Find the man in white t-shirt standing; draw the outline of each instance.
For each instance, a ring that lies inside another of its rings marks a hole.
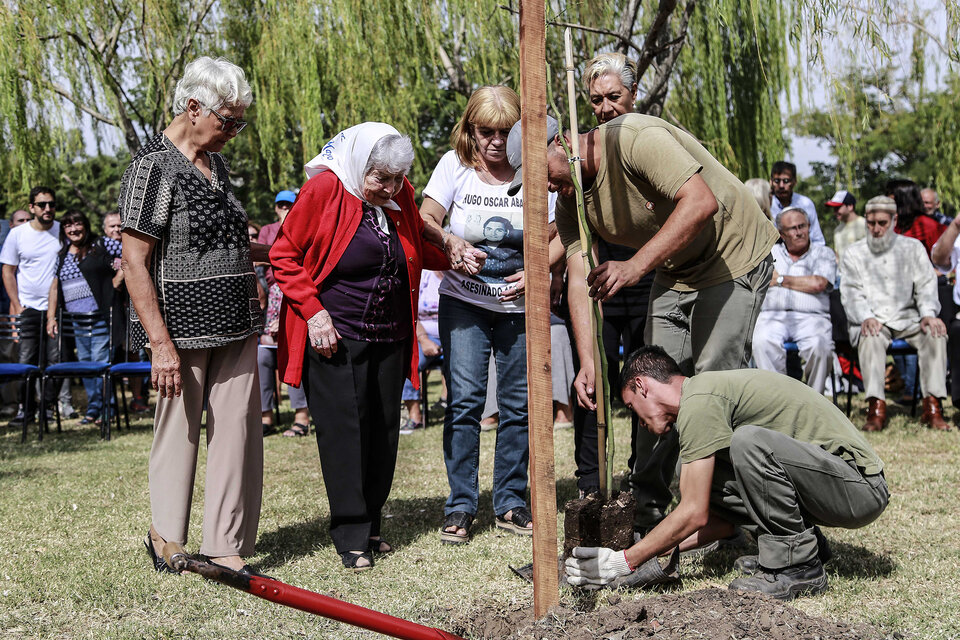
[[[772,195],[770,212],[774,219],[784,209],[788,207],[798,207],[806,213],[810,227],[809,232],[811,244],[826,245],[825,239],[821,229],[815,205],[811,199],[805,196],[793,192],[797,181],[796,166],[792,163],[784,161],[774,162],[771,172],[771,189]]]
[[[10,314],[21,315],[23,325],[32,329],[25,331],[20,341],[19,362],[25,364],[37,364],[39,347],[39,333],[43,331],[46,324],[49,291],[56,269],[58,253],[60,249],[59,224],[55,221],[56,199],[54,191],[48,187],[38,186],[31,189],[29,210],[33,217],[29,223],[23,224],[11,230],[0,251],[3,283],[10,300]],[[46,364],[60,361],[57,341],[49,338],[45,342]],[[24,419],[31,420],[33,415],[33,393],[26,394]],[[47,389],[46,405],[56,401],[57,385],[49,385]]]

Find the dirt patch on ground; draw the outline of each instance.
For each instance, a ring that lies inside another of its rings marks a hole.
[[[886,635],[874,627],[862,624],[852,625],[811,616],[789,605],[765,596],[713,588],[679,594],[668,594],[636,600],[612,596],[610,604],[592,612],[579,612],[569,608],[560,607],[541,621],[534,620],[532,609],[505,611],[482,610],[462,624],[458,632],[474,640],[516,639],[531,640],[551,640],[561,638],[573,640],[625,640],[653,638],[660,640],[689,640],[693,638],[705,638],[725,640],[798,640],[802,639],[837,640],[900,639],[900,633]]]

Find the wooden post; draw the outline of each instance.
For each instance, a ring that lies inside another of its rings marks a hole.
[[[529,448],[533,528],[534,613],[537,618],[543,617],[558,601],[557,540],[557,515],[553,435],[551,349],[549,316],[548,205],[546,154],[547,135],[546,118],[545,0],[522,0],[520,4],[520,66],[523,189],[526,335],[527,347]]]
[[[598,446],[598,465],[599,487],[605,499],[609,499],[611,488],[608,481],[607,426],[607,414],[604,376],[606,372],[602,347],[602,330],[598,330],[598,322],[595,309],[590,309],[590,334],[593,338],[594,366],[594,381]],[[571,29],[567,27],[564,32],[565,59],[571,144],[571,155],[575,159],[572,165],[577,185],[583,185],[581,170],[574,64]],[[592,271],[590,232],[578,213],[578,229],[584,267],[584,273],[587,277]],[[582,195],[578,195],[578,200],[582,200]],[[591,307],[597,304],[591,301]],[[585,281],[584,286],[589,287]]]

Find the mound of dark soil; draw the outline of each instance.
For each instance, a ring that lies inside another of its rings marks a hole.
[[[509,611],[480,611],[463,624],[459,632],[474,640],[514,639],[533,640],[569,639],[574,640],[628,640],[654,638],[658,640],[688,640],[692,638],[705,638],[725,640],[798,640],[803,639],[832,640],[864,640],[901,638],[900,634],[886,636],[876,628],[864,624],[852,625],[811,616],[779,601],[760,595],[713,588],[679,594],[668,594],[637,600],[619,600],[613,595],[613,603],[588,613],[560,607],[540,621],[533,620],[532,608]]]

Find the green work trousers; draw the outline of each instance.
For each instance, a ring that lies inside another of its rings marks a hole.
[[[729,457],[717,455],[711,491],[710,508],[713,513],[735,524],[754,525],[758,541],[760,566],[774,570],[807,562],[816,558],[818,548],[815,525],[854,529],[867,525],[877,519],[887,506],[889,494],[883,474],[865,475],[854,465],[816,445],[800,441],[781,433],[757,426],[744,425],[734,431],[729,450]]]
[[[736,279],[694,291],[676,291],[656,284],[652,287],[645,332],[645,343],[660,346],[677,361],[683,374],[689,376],[706,371],[736,370],[750,367],[754,327],[773,273],[773,261],[769,256],[750,272]],[[679,443],[674,429],[659,438],[641,427],[633,444],[635,461],[630,484],[637,503],[635,527],[640,530],[652,528],[663,518],[672,498],[670,485],[674,476],[679,452]]]

